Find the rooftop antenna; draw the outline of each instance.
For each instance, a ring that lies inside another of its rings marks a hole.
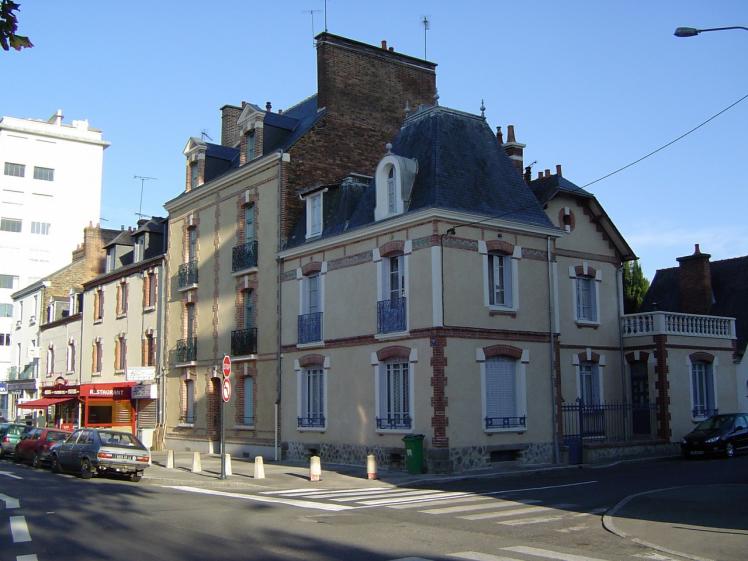
[[[324,0],[324,30],[326,34],[328,32],[327,19],[327,0]]]
[[[201,132],[201,140],[203,140],[203,142],[206,138],[212,142],[213,140],[209,135],[207,131],[207,129],[202,129]],[[156,179],[154,178],[148,178],[151,179]]]
[[[140,201],[139,206],[139,210],[136,214],[140,219],[145,215],[142,212],[142,203],[144,186],[144,182],[148,180],[155,180],[158,178],[153,177],[134,175],[133,178],[136,179],[140,179],[141,183]]]
[[[428,16],[424,15],[422,20],[421,23],[423,24],[424,30],[424,60],[427,60],[427,32],[430,28],[430,21],[428,18]]]
[[[315,33],[314,18],[314,14],[317,13],[322,13],[322,10],[314,9],[311,9],[307,10],[303,10],[302,13],[308,13],[311,17],[312,32],[313,42],[313,47],[317,45],[314,41]]]

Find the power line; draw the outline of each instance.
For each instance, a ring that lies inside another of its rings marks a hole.
[[[735,102],[710,117],[698,125],[671,141],[658,148],[636,160],[601,177],[582,186],[582,189],[594,184],[622,171],[640,162],[666,148],[694,132],[720,115],[724,113],[744,100],[748,97],[748,93]]]

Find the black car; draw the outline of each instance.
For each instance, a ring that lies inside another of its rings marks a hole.
[[[53,447],[50,452],[50,459],[53,470],[57,472],[68,471],[76,473],[82,478],[87,479],[98,473],[117,473],[125,475],[133,482],[140,481],[144,470],[150,463],[150,452],[133,434],[106,429],[83,428],[77,430],[64,441]]]
[[[736,413],[734,414],[723,414],[715,415],[699,423],[694,430],[685,436],[681,442],[681,449],[683,456],[687,458],[693,455],[716,454],[722,454],[732,458],[738,450],[748,448],[748,413]]]

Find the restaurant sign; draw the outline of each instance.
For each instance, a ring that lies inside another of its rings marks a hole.
[[[79,385],[70,386],[60,385],[54,385],[56,386],[44,387],[41,389],[42,397],[76,397],[79,393]]]

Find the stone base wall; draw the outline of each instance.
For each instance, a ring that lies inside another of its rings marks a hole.
[[[583,461],[586,463],[596,463],[608,461],[615,461],[623,459],[641,458],[661,456],[672,456],[680,454],[680,445],[676,443],[666,443],[648,443],[585,447]]]

